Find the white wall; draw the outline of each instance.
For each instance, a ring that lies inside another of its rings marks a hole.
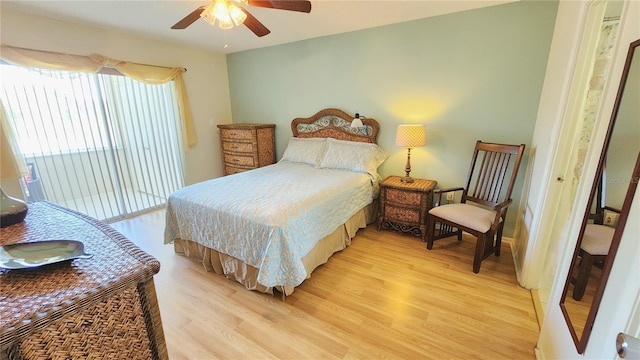
[[[174,67],[184,67],[188,70],[184,76],[199,140],[198,145],[185,152],[185,183],[190,184],[223,175],[218,134],[215,123],[231,123],[231,108],[225,55],[180,44],[161,41],[133,35],[125,32],[73,23],[17,12],[2,8],[0,15],[0,39],[3,44],[20,47],[82,55],[101,54],[112,58],[154,65]]]

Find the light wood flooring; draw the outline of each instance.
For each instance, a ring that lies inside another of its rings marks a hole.
[[[568,314],[571,319],[571,322],[577,334],[582,334],[584,330],[589,312],[595,296],[596,291],[602,278],[602,270],[593,265],[587,284],[584,295],[581,300],[574,300],[572,296],[574,288],[574,284],[570,284],[565,300],[565,307]]]
[[[465,238],[460,243],[454,238],[437,241],[430,252],[418,238],[387,231],[378,232],[373,224],[359,231],[351,246],[336,254],[320,267],[286,299],[252,291],[215,273],[205,272],[201,264],[173,253],[173,245],[163,245],[164,212],[160,210],[111,225],[161,262],[161,269],[155,281],[170,359],[510,359],[535,359],[534,350],[538,336],[538,326],[530,292],[518,285],[509,246],[504,243],[501,257],[491,256],[484,261],[479,274],[472,273],[473,238]]]

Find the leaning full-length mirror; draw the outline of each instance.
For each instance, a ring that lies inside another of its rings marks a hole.
[[[628,207],[638,182],[634,175],[634,169],[640,156],[640,108],[638,100],[640,99],[640,39],[630,45],[610,123],[591,192],[590,205],[585,211],[584,218],[571,266],[566,282],[560,305],[571,331],[579,354],[584,352],[613,261],[628,213]]]

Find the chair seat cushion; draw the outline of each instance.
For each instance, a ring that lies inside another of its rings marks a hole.
[[[581,244],[581,249],[592,255],[607,255],[610,247],[615,230],[613,227],[595,224],[587,224],[585,229],[583,238]]]
[[[430,210],[429,213],[430,214],[449,221],[454,222],[462,226],[472,229],[481,233],[486,233],[490,228],[495,217],[495,212],[490,210],[467,204],[459,203],[454,204],[447,204],[435,207]]]

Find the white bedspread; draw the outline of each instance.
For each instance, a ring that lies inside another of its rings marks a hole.
[[[282,161],[272,165],[191,185],[171,194],[167,202],[166,217],[165,243],[169,243],[178,238],[191,240],[239,259],[259,269],[258,281],[265,286],[298,286],[306,279],[307,274],[301,260],[319,240],[330,234],[359,210],[371,203],[374,197],[374,188],[369,174],[327,169],[318,169],[308,165]]]

